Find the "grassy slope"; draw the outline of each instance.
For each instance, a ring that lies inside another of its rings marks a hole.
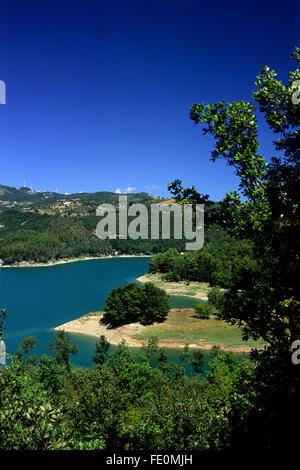
[[[249,350],[253,347],[261,347],[263,343],[253,341],[243,342],[240,329],[234,326],[228,325],[224,321],[218,320],[213,317],[208,320],[201,320],[196,317],[193,309],[172,309],[169,313],[167,320],[163,323],[159,324],[155,324],[147,327],[140,333],[134,336],[134,338],[146,340],[152,336],[157,336],[160,342],[169,343],[183,343],[194,344],[198,346],[205,346],[215,344],[225,348],[239,349],[243,351]]]
[[[247,342],[243,341],[241,331],[238,327],[229,325],[213,316],[208,320],[201,320],[195,317],[194,309],[172,309],[169,314],[167,320],[163,323],[147,327],[143,332],[134,337],[143,340],[148,339],[152,336],[157,336],[160,342],[169,343],[182,343],[195,344],[198,346],[210,344],[215,344],[225,348],[237,349],[248,351],[255,346],[259,348],[263,346],[263,342],[257,342],[250,340]],[[137,279],[141,282],[152,282],[158,287],[165,290],[170,295],[187,295],[198,299],[207,300],[207,294],[211,287],[207,283],[193,282],[187,283],[183,281],[179,282],[168,282],[164,280],[164,276],[159,274],[147,274]]]
[[[156,286],[160,288],[165,290],[169,295],[179,295],[190,296],[199,299],[203,300],[207,300],[207,294],[211,287],[210,287],[208,283],[201,282],[197,282],[189,281],[191,282],[182,281],[174,282],[164,281],[164,275],[158,274],[149,273],[142,276],[137,279],[137,280],[143,283],[148,282],[152,282]]]

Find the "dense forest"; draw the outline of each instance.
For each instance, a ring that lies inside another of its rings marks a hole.
[[[174,248],[170,249],[164,253],[158,254],[152,257],[149,263],[151,272],[156,273],[162,273],[166,274],[165,278],[170,281],[178,281],[182,280],[193,281],[206,282],[226,288],[230,286],[233,281],[240,277],[245,270],[255,266],[255,261],[252,248],[252,243],[248,240],[239,240],[228,235],[224,232],[217,237],[209,238],[210,231],[207,235],[207,241],[202,250],[198,250],[180,253]]]
[[[42,262],[53,261],[63,258],[75,258],[81,256],[97,256],[115,254],[116,250],[120,254],[148,254],[161,252],[174,245],[183,250],[184,242],[180,240],[128,240],[101,240],[97,238],[95,231],[99,217],[93,215],[79,216],[74,217],[57,215],[26,213],[12,209],[0,212],[0,223],[3,227],[0,231],[0,257],[4,264],[11,264],[22,261]]]
[[[170,218],[171,232],[170,240],[160,238],[156,240],[146,239],[110,239],[100,240],[96,235],[96,226],[101,218],[95,215],[77,215],[71,211],[69,214],[42,214],[38,212],[24,211],[13,209],[0,210],[0,257],[4,264],[11,264],[22,261],[39,262],[53,261],[64,258],[74,258],[82,256],[96,256],[117,254],[143,254],[147,255],[164,252],[171,248],[176,248],[181,252],[185,247],[185,240],[175,240],[173,236],[173,213]],[[205,236],[207,243],[211,243],[215,240],[225,237],[225,232],[219,226],[209,228]],[[148,228],[150,235],[151,219],[149,210]],[[128,225],[135,218],[128,217]],[[118,232],[118,214],[117,210],[117,234]],[[160,223],[160,234],[163,228]],[[146,206],[151,204],[148,199]]]
[[[183,249],[183,242],[179,240],[152,240],[100,240],[96,235],[96,227],[101,217],[96,217],[96,210],[99,205],[104,203],[111,204],[115,207],[118,215],[119,195],[111,192],[83,193],[64,195],[51,192],[37,192],[24,188],[18,189],[6,186],[0,185],[0,259],[7,265],[22,261],[37,262],[44,262],[53,261],[64,258],[76,258],[82,256],[98,256],[115,254],[116,250],[120,254],[148,254],[161,252],[175,245],[179,250]],[[151,204],[160,202],[162,198],[155,198],[147,193],[127,194],[128,206],[134,203],[143,204],[149,209]],[[133,219],[129,217],[128,224]]]
[[[96,235],[97,224],[102,218],[96,215],[96,208],[103,203],[110,204],[116,208],[116,233],[119,234],[119,194],[106,192],[72,194],[67,196],[50,192],[40,193],[31,191],[27,188],[18,189],[0,185],[0,259],[4,265],[9,265],[23,261],[44,263],[65,258],[74,258],[88,256],[98,256],[120,254],[137,255],[141,254],[148,255],[164,252],[173,247],[181,253],[185,248],[185,239],[174,239],[174,214],[170,213],[170,239],[162,239],[162,232],[163,228],[161,222],[159,229],[159,239],[151,239],[151,205],[160,203],[171,204],[175,201],[172,198],[168,200],[152,196],[146,193],[127,194],[128,208],[133,204],[142,204],[148,209],[148,239],[120,239],[122,238],[100,240]],[[205,199],[205,239],[207,243],[211,243],[215,240],[225,237],[225,232],[218,224],[219,210],[219,204]],[[136,218],[128,215],[127,226]]]

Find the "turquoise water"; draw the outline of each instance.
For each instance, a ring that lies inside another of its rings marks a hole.
[[[35,351],[38,355],[51,352],[46,348],[47,343],[53,339],[53,328],[59,325],[72,320],[89,312],[100,310],[107,294],[112,288],[132,282],[148,271],[148,258],[115,258],[109,259],[82,261],[48,267],[34,268],[10,268],[0,269],[0,308],[7,308],[7,319],[5,323],[6,330],[3,337],[8,353],[14,353],[25,336],[34,336],[39,340]],[[87,366],[91,365],[95,347],[96,338],[79,334],[71,334],[73,343],[77,344],[79,348],[79,354],[71,359],[73,363],[82,366]],[[194,304],[200,302],[195,299],[182,296],[171,296],[171,306],[176,307],[190,307]],[[170,357],[174,358],[178,357],[178,351],[170,351]]]

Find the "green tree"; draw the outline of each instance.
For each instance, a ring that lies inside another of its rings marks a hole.
[[[60,330],[54,334],[54,343],[49,342],[47,346],[54,354],[54,356],[58,364],[65,366],[68,371],[70,371],[70,354],[74,355],[78,354],[78,345],[71,345],[71,339],[70,334],[64,331],[65,330]]]
[[[160,348],[158,345],[158,337],[153,336],[149,338],[147,344],[143,344],[142,349],[146,356],[146,360],[147,359],[149,363],[151,359],[156,353],[160,352]]]
[[[212,314],[213,309],[211,305],[207,304],[195,304],[193,307],[196,314],[199,319],[209,319],[211,314]]]
[[[161,322],[165,320],[167,316],[170,309],[170,302],[169,297],[165,291],[157,287],[152,283],[145,283],[143,287],[142,297],[141,302],[141,311],[140,322],[143,324],[150,324],[154,322]]]
[[[201,351],[197,349],[193,350],[190,349],[188,345],[185,345],[179,356],[180,361],[180,365],[184,370],[185,371],[187,366],[190,365],[193,367],[194,371],[198,374],[203,372],[204,360],[204,355]]]
[[[114,326],[140,321],[143,324],[150,324],[156,321],[163,321],[166,317],[170,308],[169,297],[164,291],[156,287],[151,283],[145,283],[143,286],[136,283],[131,283],[125,286],[121,286],[110,291],[105,300],[103,308],[105,312],[104,320]]]
[[[23,361],[24,357],[24,354],[30,354],[35,348],[37,340],[35,337],[31,336],[26,336],[21,343],[16,353],[16,357],[18,360]]]
[[[225,305],[224,318],[242,325],[246,336],[260,337],[274,346],[290,349],[293,340],[298,338],[300,333],[300,322],[297,313],[299,305],[297,284],[295,278],[299,261],[298,248],[296,243],[299,233],[299,193],[296,184],[299,179],[299,119],[300,107],[292,102],[293,83],[299,76],[299,71],[291,72],[287,87],[275,78],[276,74],[267,67],[263,67],[256,83],[258,89],[253,95],[272,130],[281,134],[281,138],[274,142],[276,150],[281,150],[284,154],[272,159],[269,165],[258,152],[257,125],[254,105],[245,102],[233,103],[222,102],[211,105],[200,105],[196,104],[192,107],[190,115],[195,124],[204,123],[203,133],[214,135],[216,142],[216,147],[212,154],[212,161],[222,157],[233,167],[240,178],[239,190],[246,200],[243,202],[236,191],[227,195],[224,203],[227,208],[225,226],[228,231],[240,237],[246,236],[254,240],[255,254],[259,263],[258,268],[248,272],[249,276],[236,284],[226,297],[232,300]],[[293,56],[299,61],[299,49]],[[284,243],[284,249],[279,248]]]
[[[219,287],[212,287],[209,291],[207,297],[208,295],[208,300],[210,304],[214,306],[217,311],[217,317],[221,316],[222,308],[224,302],[224,298],[225,294],[221,290]]]
[[[94,363],[99,365],[103,365],[106,360],[108,355],[108,351],[110,347],[110,343],[109,343],[104,335],[101,335],[99,340],[96,343],[96,351],[95,355],[92,359]]]
[[[112,289],[106,297],[103,307],[105,314],[103,319],[115,327],[123,324],[137,321],[140,314],[142,291],[142,286],[136,283],[131,283],[127,285]]]
[[[217,402],[218,406],[227,404],[231,393],[233,393],[234,385],[234,381],[238,369],[240,364],[237,355],[231,352],[219,351],[211,360],[209,363],[208,368],[206,375],[208,381],[211,385],[212,395],[212,399]]]
[[[300,79],[299,69],[289,73],[289,79],[286,85],[276,78],[275,72],[265,65],[257,76],[256,89],[253,95],[271,130],[279,137],[274,142],[276,154],[269,163],[259,154],[258,129],[254,105],[244,101],[229,103],[223,101],[213,104],[193,104],[189,115],[196,125],[203,124],[202,132],[213,136],[216,144],[211,157],[213,161],[220,158],[233,167],[240,180],[239,190],[228,194],[220,207],[218,220],[229,233],[239,238],[247,238],[252,241],[256,264],[247,266],[240,276],[234,280],[225,295],[222,307],[222,319],[242,327],[244,340],[263,338],[269,345],[263,352],[253,351],[252,355],[258,362],[256,373],[260,378],[256,385],[257,396],[265,412],[256,414],[258,429],[264,429],[264,437],[259,433],[251,435],[258,446],[273,447],[280,445],[292,446],[291,436],[296,433],[295,423],[291,420],[292,412],[283,414],[277,404],[289,402],[289,410],[297,406],[297,394],[300,390],[298,370],[291,364],[292,342],[300,337],[299,294],[298,280],[299,276],[299,208],[300,104],[292,98],[297,89],[295,81]],[[300,62],[300,49],[296,48],[291,55],[296,61]],[[176,199],[183,201],[182,192],[175,184]],[[190,202],[194,203],[198,193],[192,188]],[[258,425],[264,420],[264,426]]]

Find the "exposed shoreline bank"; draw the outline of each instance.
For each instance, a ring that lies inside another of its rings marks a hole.
[[[241,344],[240,334],[236,335],[233,327],[226,324],[222,321],[214,319],[202,320],[196,319],[193,308],[172,308],[165,322],[145,326],[138,323],[134,323],[111,329],[101,322],[104,312],[92,312],[59,326],[53,329],[91,336],[97,338],[104,335],[111,344],[116,346],[124,339],[129,347],[139,348],[148,343],[148,339],[152,336],[158,337],[158,346],[168,349],[182,349],[188,344],[191,349],[209,350],[214,346],[219,346],[221,350],[242,354],[251,352],[252,345]],[[135,279],[141,283],[152,282],[170,295],[184,296],[200,300],[207,301],[207,294],[210,288],[208,284],[197,282],[174,282],[165,281],[161,275],[148,273]]]
[[[155,323],[152,325],[144,326],[139,323],[134,323],[121,326],[117,328],[110,328],[106,325],[100,323],[104,312],[93,312],[82,316],[76,319],[58,326],[53,329],[57,331],[62,330],[72,333],[76,333],[91,336],[98,338],[103,334],[112,345],[116,346],[124,339],[129,347],[135,347],[139,348],[148,343],[149,337],[154,336],[157,331],[158,335],[158,346],[171,349],[182,349],[188,344],[191,349],[196,349],[209,350],[214,346],[219,346],[221,350],[239,353],[249,353],[251,350],[251,346],[241,345],[228,345],[224,344],[220,341],[211,341],[198,333],[198,337],[189,341],[189,338],[182,340],[168,337],[164,339],[159,337],[160,332],[168,330],[170,332],[173,328],[175,332],[174,336],[178,335],[178,330],[176,326],[178,315],[190,322],[192,315],[192,309],[178,309],[174,308],[169,311],[168,319],[163,323]],[[207,332],[211,328],[212,332],[215,327],[215,320],[206,321],[196,320],[200,328]],[[180,329],[188,327],[184,324],[179,326]]]
[[[138,281],[142,283],[151,282],[156,286],[164,290],[168,295],[183,296],[199,300],[206,301],[208,300],[207,294],[211,287],[210,287],[208,283],[192,281],[188,282],[184,281],[168,281],[164,280],[162,274],[156,274],[148,273],[136,279]]]
[[[25,268],[46,267],[56,266],[58,265],[81,261],[98,260],[105,259],[128,258],[149,258],[149,255],[104,255],[106,256],[92,257],[87,257],[73,258],[61,259],[56,261],[52,261],[45,263],[35,263],[24,261],[15,264],[9,265],[1,265],[0,263],[0,268],[22,268],[27,267]]]

